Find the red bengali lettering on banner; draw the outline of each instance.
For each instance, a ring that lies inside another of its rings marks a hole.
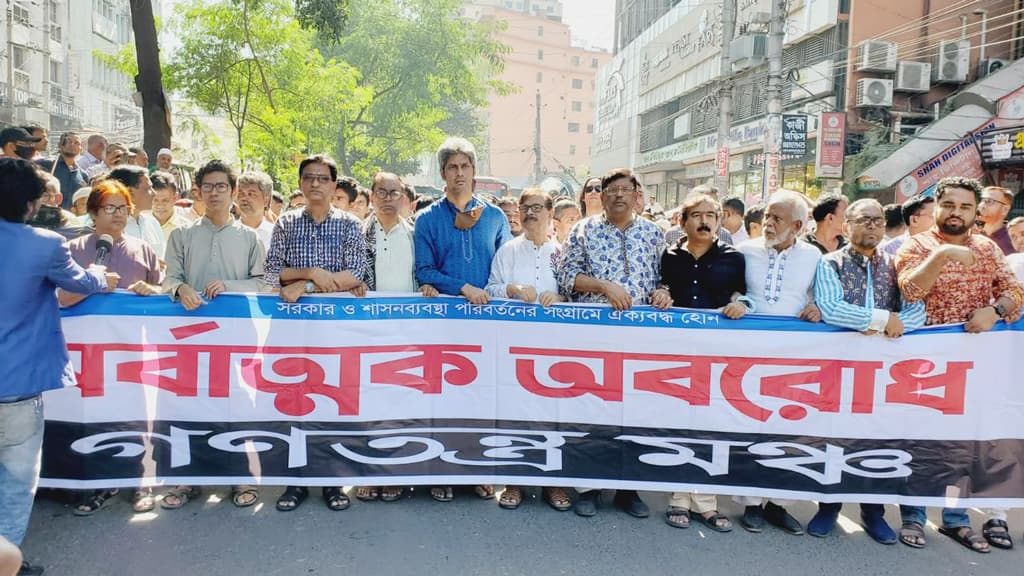
[[[789,402],[776,411],[782,419],[797,421],[806,418],[811,410],[823,413],[839,413],[843,408],[844,371],[852,371],[849,412],[853,414],[872,414],[875,409],[876,379],[886,364],[878,361],[733,357],[604,352],[577,350],[510,347],[509,352],[515,359],[515,371],[519,385],[531,393],[548,398],[576,398],[589,393],[605,401],[621,402],[626,385],[632,385],[632,389],[676,398],[694,406],[711,406],[714,365],[725,366],[717,383],[726,402],[740,413],[754,420],[765,422],[776,412],[761,405],[747,395],[743,385],[753,367],[792,369],[787,372],[756,377],[756,389],[759,397],[780,399]],[[890,366],[890,374],[896,381],[887,387],[886,402],[911,404],[937,410],[945,414],[958,414],[964,411],[964,389],[969,362],[949,362],[946,374],[924,376],[934,368],[934,364],[925,360],[907,360]],[[670,363],[671,367],[634,371],[631,382],[626,378],[625,361]],[[556,358],[547,369],[547,376],[553,381],[568,386],[561,387],[542,383],[537,373],[537,359]],[[593,368],[580,361],[586,359],[600,360],[602,372],[599,377]],[[927,389],[944,388],[944,396],[921,393]]]
[[[371,364],[368,384],[398,385],[411,388],[425,394],[441,394],[444,383],[463,387],[477,380],[478,370],[472,358],[465,354],[480,353],[482,346],[441,344],[346,347],[243,346],[179,344],[85,344],[69,343],[69,351],[80,356],[80,371],[76,372],[80,392],[83,398],[104,397],[107,378],[106,365],[112,353],[128,356],[127,360],[118,358],[114,366],[115,381],[154,387],[182,398],[197,398],[200,394],[199,385],[204,375],[208,385],[208,398],[228,398],[231,393],[231,368],[234,361],[238,364],[241,383],[258,391],[274,395],[274,408],[286,416],[306,416],[315,409],[314,395],[326,398],[336,403],[338,416],[359,415],[363,358],[377,354],[404,355],[404,357]],[[324,364],[328,361],[339,368],[336,375],[330,374]],[[202,360],[206,360],[206,374],[201,374]],[[407,372],[419,368],[422,375]],[[266,357],[280,357],[268,362]]]

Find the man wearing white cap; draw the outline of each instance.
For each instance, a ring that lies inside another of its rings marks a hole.
[[[172,167],[173,155],[170,149],[166,148],[161,148],[157,154],[156,162],[157,170],[170,171]]]

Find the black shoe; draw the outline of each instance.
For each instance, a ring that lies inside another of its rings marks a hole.
[[[573,508],[576,515],[583,517],[591,517],[597,514],[597,504],[600,498],[600,490],[590,490],[590,491],[579,493],[578,498]]]
[[[802,535],[804,532],[802,525],[782,507],[769,501],[764,505],[764,519],[769,523],[783,530],[792,535]]]
[[[763,529],[765,522],[762,506],[758,505],[746,506],[744,513],[741,519],[741,525],[747,530],[754,533],[760,533]]]
[[[26,561],[22,562],[21,566],[16,576],[41,576],[44,572],[44,567],[36,565],[31,565]]]
[[[649,516],[650,512],[648,507],[640,498],[637,492],[633,490],[618,490],[614,501],[616,506],[636,518],[645,518]]]

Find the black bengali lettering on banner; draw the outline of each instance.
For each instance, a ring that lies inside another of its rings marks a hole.
[[[372,423],[268,422],[209,423],[156,421],[92,424],[52,421],[47,423],[41,486],[133,486],[142,483],[191,484],[280,483],[313,485],[341,481],[358,485],[395,482],[412,485],[435,483],[438,475],[467,484],[504,482],[528,485],[595,485],[656,490],[697,490],[707,493],[801,497],[827,501],[909,502],[932,505],[946,504],[951,489],[968,503],[1002,505],[1022,502],[1019,487],[1024,476],[1024,441],[1011,439],[984,441],[827,439],[813,437],[636,428],[598,425],[434,419]]]

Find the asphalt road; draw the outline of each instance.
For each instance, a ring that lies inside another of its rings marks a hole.
[[[272,507],[280,488],[266,488],[263,501],[254,508],[238,509],[231,504],[226,488],[208,488],[200,499],[179,510],[134,515],[126,498],[121,498],[90,518],[73,517],[70,507],[48,498],[38,498],[23,551],[32,562],[44,565],[48,576],[279,575],[417,575],[421,574],[522,575],[652,575],[663,574],[804,575],[1020,575],[1024,574],[1024,513],[1014,510],[1009,519],[1016,546],[1012,551],[993,550],[990,554],[976,554],[934,531],[939,510],[929,509],[928,546],[923,550],[875,544],[859,527],[859,507],[847,504],[835,533],[827,539],[788,535],[770,526],[761,534],[746,533],[738,524],[732,533],[718,534],[697,523],[685,530],[671,528],[662,521],[667,495],[659,493],[641,493],[653,510],[650,519],[634,519],[612,507],[608,491],[597,516],[586,519],[552,510],[531,490],[521,508],[510,512],[458,489],[454,503],[436,503],[422,487],[396,503],[354,501],[350,509],[336,513],[324,508],[317,489],[299,510],[283,514]],[[789,508],[804,523],[817,508],[805,501]],[[720,497],[722,510],[737,521],[742,508]],[[889,524],[898,525],[898,510],[887,506]],[[972,511],[976,529],[980,530],[981,516]]]

